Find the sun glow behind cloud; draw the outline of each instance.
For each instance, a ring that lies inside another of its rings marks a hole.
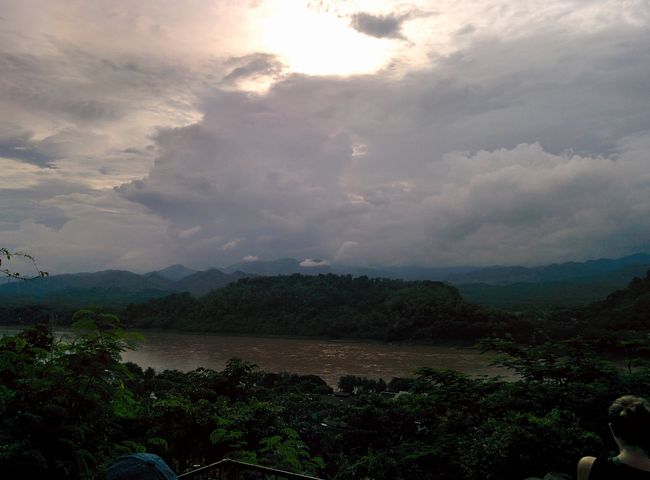
[[[373,72],[379,70],[388,63],[394,53],[393,41],[383,39],[373,38],[358,32],[351,28],[349,18],[327,11],[318,11],[311,9],[304,3],[280,1],[266,3],[260,10],[256,19],[262,50],[275,54],[286,64],[289,71],[313,75],[347,75]]]

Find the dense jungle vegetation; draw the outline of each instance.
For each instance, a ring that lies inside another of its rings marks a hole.
[[[289,276],[246,278],[197,299],[188,294],[176,294],[127,307],[123,317],[126,324],[139,328],[163,328],[200,331],[363,338],[390,340],[422,339],[438,340],[478,338],[503,329],[504,319],[514,322],[516,318],[495,312],[489,312],[462,299],[456,288],[440,282],[424,281],[409,281],[333,275],[306,276],[297,274]]]
[[[569,338],[578,335],[602,339],[624,336],[628,331],[633,338],[638,330],[647,330],[650,326],[650,275],[633,280],[627,288],[611,294],[605,301],[593,303],[587,307],[558,310],[543,316],[518,314],[484,308],[465,301],[455,287],[440,282],[395,280],[333,275],[303,276],[298,274],[289,276],[246,278],[198,298],[185,294],[175,294],[128,307],[122,316],[126,324],[134,327],[217,332],[340,337],[378,339],[386,341],[441,341],[472,342],[484,337],[508,337],[523,342],[536,342]]]
[[[77,335],[64,342],[53,337],[47,325],[37,325],[0,340],[0,470],[3,478],[101,479],[104,463],[131,450],[159,453],[177,472],[228,457],[333,479],[521,479],[554,471],[573,473],[576,461],[582,454],[603,454],[615,448],[607,430],[606,411],[611,400],[625,393],[650,396],[649,328],[650,274],[587,308],[559,312],[548,318],[538,319],[485,311],[464,302],[453,287],[431,282],[405,282],[325,275],[316,278],[296,276],[245,280],[196,300],[180,294],[130,308],[127,318],[132,325],[183,328],[182,313],[205,329],[222,328],[262,329],[285,324],[283,332],[328,334],[334,324],[355,337],[366,328],[377,338],[413,338],[426,332],[427,338],[454,338],[451,328],[491,337],[480,342],[483,348],[501,352],[499,363],[517,372],[519,380],[506,382],[498,378],[470,378],[459,373],[422,368],[412,378],[378,381],[347,376],[340,379],[339,388],[354,395],[343,399],[330,395],[331,390],[319,377],[263,372],[244,360],[232,359],[223,371],[200,369],[190,372],[141,370],[137,365],[120,362],[120,352],[137,345],[138,338],[113,315],[89,310],[78,311],[72,318]],[[297,329],[312,318],[308,331]],[[385,390],[404,393],[389,396]]]
[[[631,282],[627,288],[610,294],[606,299],[583,307],[550,309],[536,312],[518,313],[488,308],[468,302],[459,293],[457,288],[440,282],[395,280],[330,274],[309,276],[295,274],[288,276],[245,278],[199,297],[184,293],[177,293],[121,308],[106,308],[99,298],[87,298],[87,305],[93,305],[121,317],[125,325],[139,329],[151,328],[222,333],[289,335],[403,341],[473,343],[483,337],[506,337],[522,342],[538,342],[565,339],[578,335],[608,342],[610,337],[636,336],[638,332],[650,329],[650,281],[647,274]],[[59,326],[70,325],[75,310],[61,305],[20,305],[2,304],[0,308],[0,325],[27,325],[52,320]]]
[[[520,479],[553,471],[572,473],[580,455],[605,453],[614,448],[607,429],[606,410],[609,403],[623,392],[646,395],[650,392],[650,364],[640,358],[648,348],[647,340],[610,345],[631,361],[627,370],[599,358],[592,342],[579,339],[524,347],[508,340],[485,341],[484,346],[502,352],[501,364],[517,370],[521,379],[509,383],[496,378],[472,379],[458,373],[423,368],[412,379],[392,379],[389,383],[347,376],[341,379],[339,388],[355,394],[345,399],[329,395],[331,390],[319,377],[263,372],[244,360],[232,359],[223,371],[199,369],[186,373],[175,371],[156,372],[120,362],[120,352],[138,340],[124,330],[116,316],[80,310],[75,316],[76,336],[65,342],[54,339],[46,326],[36,326],[0,340],[0,470],[3,478],[102,479],[102,465],[119,454],[144,450],[160,454],[177,472],[228,457],[333,479]],[[384,390],[403,391],[397,396],[385,395]]]

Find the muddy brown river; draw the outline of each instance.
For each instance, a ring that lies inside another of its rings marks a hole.
[[[231,357],[237,357],[252,362],[265,372],[287,372],[318,375],[334,388],[340,377],[347,374],[389,381],[394,377],[409,377],[417,368],[426,366],[442,369],[451,369],[474,376],[484,375],[509,377],[511,372],[489,365],[494,357],[471,348],[448,346],[389,344],[373,342],[290,338],[278,338],[144,331],[145,340],[137,349],[123,353],[123,360],[133,362],[144,368],[151,367],[157,371],[168,369],[187,371],[202,367],[221,371]],[[14,334],[20,329],[3,327],[0,333]],[[70,335],[70,331],[58,331],[61,335]]]

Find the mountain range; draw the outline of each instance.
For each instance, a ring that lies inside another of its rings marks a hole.
[[[177,264],[163,269],[142,274],[119,270],[56,275],[24,282],[11,281],[0,286],[0,301],[5,305],[50,304],[73,308],[90,305],[110,306],[117,308],[178,292],[188,292],[197,297],[246,277],[300,274],[305,275],[328,274],[376,277],[409,280],[431,280],[442,281],[456,285],[462,295],[471,301],[493,307],[521,310],[582,305],[603,298],[616,289],[624,287],[633,277],[643,277],[650,268],[650,254],[638,253],[620,258],[561,263],[534,267],[510,266],[434,268],[412,266],[388,267],[359,267],[329,264],[319,260],[299,261],[290,257],[269,261],[250,261],[237,263],[223,269],[212,268],[200,271]]]
[[[392,278],[407,280],[427,280],[444,281],[456,285],[478,283],[493,285],[506,285],[525,282],[530,283],[568,282],[591,281],[595,279],[605,279],[620,272],[629,282],[628,273],[632,272],[632,278],[638,270],[644,272],[650,267],[650,254],[638,253],[615,259],[601,259],[582,262],[569,262],[532,267],[512,266],[466,267],[431,268],[415,266],[379,267],[362,267],[339,265],[330,265],[323,261],[315,260],[300,262],[292,257],[269,261],[254,261],[240,262],[224,269],[225,273],[239,271],[266,276],[285,275],[297,273],[305,275],[312,274],[350,274],[354,276],[362,276]]]
[[[196,271],[177,264],[161,270],[142,274],[119,270],[108,270],[91,273],[86,272],[73,274],[54,275],[27,281],[12,281],[0,286],[0,301],[6,306],[37,304],[45,304],[71,308],[78,308],[91,305],[107,306],[119,308],[132,303],[137,303],[179,292],[188,292],[196,296],[202,295],[243,278],[256,276],[237,271],[226,273],[214,268],[203,271]]]

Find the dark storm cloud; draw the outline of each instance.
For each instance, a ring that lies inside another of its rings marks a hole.
[[[216,250],[236,251],[256,244],[269,251],[285,248],[311,248],[319,232],[310,227],[323,208],[331,208],[330,191],[336,188],[337,164],[342,166],[347,153],[347,142],[343,139],[330,136],[318,126],[272,109],[262,101],[253,100],[240,93],[224,93],[207,99],[204,105],[204,122],[189,127],[161,131],[157,137],[161,154],[148,178],[121,187],[120,192],[130,200],[139,202],[172,222],[183,241],[188,241],[185,235],[180,234],[200,225],[195,251],[197,255]],[[237,248],[227,248],[237,238]],[[181,156],[186,160],[181,164],[176,160]]]
[[[226,62],[225,66],[231,69],[227,75],[223,79],[223,83],[228,84],[235,83],[239,80],[244,79],[256,78],[262,76],[273,76],[279,74],[282,68],[282,64],[277,59],[274,55],[259,53],[240,57],[231,58]]]
[[[360,12],[353,15],[351,19],[351,24],[354,29],[362,33],[378,38],[391,38],[402,39],[404,38],[401,32],[402,25],[411,15],[398,15],[394,14],[384,15],[373,15],[368,13]]]
[[[32,164],[41,167],[47,167],[52,166],[52,162],[56,157],[51,155],[47,150],[42,148],[40,143],[33,140],[31,134],[27,133],[22,133],[24,134],[12,137],[4,137],[0,136],[0,157],[7,158]]]

